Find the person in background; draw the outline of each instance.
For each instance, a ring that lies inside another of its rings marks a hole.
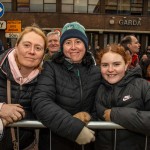
[[[150,46],[147,46],[147,48],[145,52],[142,56],[140,60],[141,61],[143,62],[149,59],[150,59]]]
[[[147,59],[143,61],[141,68],[142,68],[143,78],[150,82],[150,59]]]
[[[134,67],[139,64],[139,56],[138,55],[140,47],[140,44],[136,37],[133,35],[128,35],[126,36],[121,40],[120,45],[124,47],[125,49],[131,56],[132,57],[130,67]]]
[[[111,121],[122,126],[128,130],[117,130],[116,132],[113,130],[98,130],[95,143],[95,150],[113,150],[115,146],[117,150],[143,150],[146,145],[147,139],[145,135],[150,136],[150,120],[149,122],[150,116],[150,83],[143,79],[141,75],[141,69],[139,65],[131,69],[128,68],[129,63],[131,58],[128,53],[126,53],[124,48],[116,44],[112,44],[101,50],[97,55],[97,64],[100,66],[102,77],[101,83],[98,89],[96,96],[95,109],[97,114],[98,120],[105,121]],[[116,135],[116,143],[114,143],[115,135]]]
[[[52,55],[57,52],[59,51],[60,47],[60,36],[59,32],[55,31],[56,32],[51,31],[53,32],[49,32],[47,35],[48,46],[47,49],[48,51],[46,55],[45,56],[44,60],[46,60],[51,59]]]
[[[146,73],[147,75],[147,69],[150,58],[150,45],[149,47],[148,45],[146,50],[142,56],[140,60],[140,65],[142,69],[143,73],[143,77],[145,78],[146,77],[147,79],[146,75],[147,77]]]
[[[0,39],[0,53],[1,55],[4,51],[4,47],[2,41]]]
[[[141,57],[140,60],[140,65],[142,70],[143,78],[149,81],[150,80],[149,71],[149,66],[148,68],[150,61],[150,46],[147,46],[146,50],[145,51]]]
[[[150,45],[148,46],[147,47],[146,54],[149,60],[150,58]]]
[[[41,70],[42,61],[44,56],[45,50],[47,46],[47,39],[43,31],[39,28],[33,26],[29,26],[24,29],[20,34],[17,40],[15,47],[5,51],[0,57],[0,99],[1,105],[0,114],[0,118],[5,120],[9,123],[11,123],[24,119],[28,120],[35,119],[35,117],[32,112],[31,105],[32,94],[35,86],[37,82],[37,77]],[[34,147],[34,142],[35,136],[34,129],[26,128],[19,128],[19,149],[23,150],[26,149],[28,150],[29,148]],[[6,128],[2,141],[0,143],[0,149],[9,150],[13,149],[14,144],[17,144],[16,130],[12,130],[15,128]],[[7,95],[11,95],[11,102],[9,102],[9,96]],[[11,92],[7,93],[7,91],[9,88]],[[7,85],[7,82],[11,84]]]
[[[11,43],[7,43],[7,50],[11,48]]]
[[[33,111],[37,117],[48,129],[41,129],[39,139],[39,150],[49,150],[51,146],[51,150],[58,150],[62,149],[67,150],[82,150],[85,143],[84,150],[93,150],[93,143],[91,142],[95,140],[94,132],[86,127],[86,123],[80,120],[82,117],[90,115],[94,102],[96,92],[100,82],[100,70],[95,64],[94,60],[92,56],[88,51],[88,39],[85,32],[85,28],[81,24],[77,22],[72,22],[64,25],[62,31],[62,35],[60,39],[60,43],[61,49],[58,53],[54,54],[52,61],[47,61],[44,63],[42,72],[38,79],[38,83],[34,92],[32,103]],[[49,135],[50,131],[51,129],[51,142]],[[86,117],[88,122],[90,119],[90,117]]]

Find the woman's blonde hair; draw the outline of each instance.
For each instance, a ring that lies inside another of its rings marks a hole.
[[[44,52],[46,52],[47,44],[47,38],[45,34],[39,27],[33,26],[29,26],[25,28],[24,29],[19,35],[17,39],[16,45],[18,45],[22,39],[25,34],[32,32],[34,32],[43,38],[44,42]],[[19,69],[21,68],[21,66],[19,62],[17,54],[15,54],[15,59]],[[41,64],[40,63],[36,68],[38,68],[40,71],[42,68]],[[44,53],[43,56],[44,58]]]
[[[29,26],[25,28],[24,29],[19,35],[17,39],[16,45],[18,45],[22,39],[25,34],[32,32],[34,32],[43,38],[44,42],[44,50],[46,50],[47,46],[47,38],[45,34],[39,27],[33,26]]]

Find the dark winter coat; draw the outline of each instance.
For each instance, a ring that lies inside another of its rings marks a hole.
[[[11,102],[14,104],[19,104],[23,106],[25,110],[25,114],[26,114],[24,119],[27,120],[32,120],[34,119],[34,115],[32,114],[31,107],[31,99],[34,88],[37,82],[37,78],[32,81],[26,84],[20,86],[18,83],[16,83],[11,72],[8,60],[8,55],[11,50],[7,51],[6,51],[1,55],[0,56],[0,102],[3,102],[7,103],[7,80],[8,78],[11,82]],[[19,130],[20,148],[21,149],[22,149],[28,146],[33,142],[34,138],[34,130],[27,128],[23,128]],[[0,143],[0,149],[5,150],[11,150],[12,148],[12,141],[10,132],[10,128],[6,128],[4,132],[4,136],[2,141]]]
[[[62,149],[67,150],[80,150],[83,148],[74,142],[85,125],[82,121],[71,116],[77,113],[82,111],[91,112],[94,102],[96,92],[100,83],[100,72],[99,68],[95,66],[92,58],[90,53],[87,53],[84,61],[80,64],[71,64],[59,53],[54,56],[53,61],[46,61],[43,67],[43,70],[38,80],[38,84],[35,90],[33,99],[32,104],[34,113],[36,114],[38,119],[47,127],[52,130],[51,144],[52,150],[58,150]],[[44,130],[46,131],[41,131],[40,140],[40,150],[49,150],[49,130]],[[86,150],[93,150],[93,147]]]
[[[138,66],[133,69],[128,71],[124,78],[118,83],[113,85],[110,85],[107,81],[103,80],[101,85],[100,86],[96,96],[96,105],[97,115],[99,119],[104,121],[103,115],[105,109],[111,109],[111,121],[120,125],[127,129],[128,130],[117,130],[116,135],[116,150],[145,150],[144,147],[145,149],[146,136],[144,135],[150,136],[150,83],[143,79],[142,80],[141,74],[141,70],[139,66]],[[98,130],[98,134],[96,140],[96,150],[114,150],[114,144],[115,134],[114,130]]]

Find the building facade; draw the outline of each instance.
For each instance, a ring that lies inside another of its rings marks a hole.
[[[89,45],[94,49],[97,47],[103,48],[105,46],[110,43],[119,43],[122,37],[128,34],[134,34],[138,39],[141,44],[141,52],[143,53],[148,45],[150,45],[150,0],[104,0],[44,0],[1,0],[1,3],[5,6],[5,11],[4,15],[0,19],[0,38],[3,42],[6,49],[8,45],[13,48],[17,35],[24,27],[34,24],[36,24],[43,29],[46,33],[53,30],[58,30],[61,34],[61,29],[65,23],[75,21],[79,22],[85,26],[89,41]],[[3,21],[6,22],[6,30],[2,25]]]

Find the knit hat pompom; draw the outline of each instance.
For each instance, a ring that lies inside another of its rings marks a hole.
[[[63,49],[63,45],[64,41],[70,38],[78,38],[83,41],[85,46],[86,50],[88,50],[88,39],[86,35],[84,26],[77,22],[73,22],[69,23],[66,23],[63,28],[62,31],[62,35],[60,39],[61,50]]]

